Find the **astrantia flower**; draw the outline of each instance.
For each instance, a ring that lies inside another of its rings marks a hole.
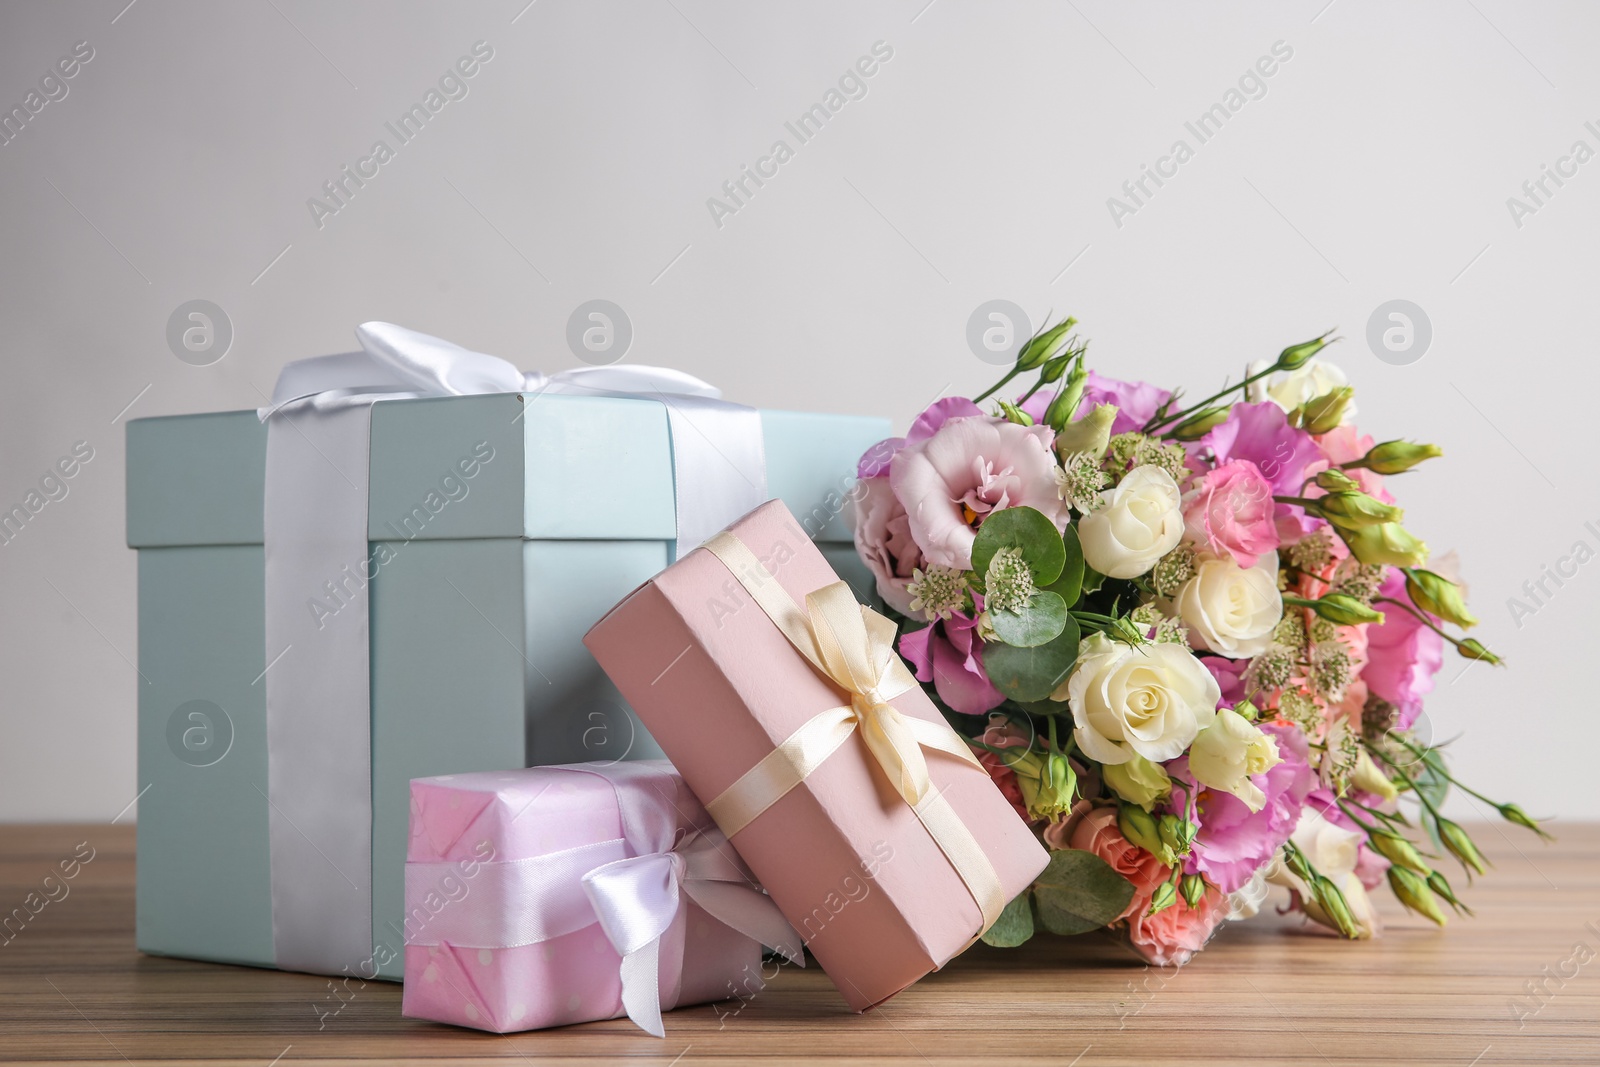
[[[1109,475],[1101,468],[1100,457],[1090,452],[1078,452],[1062,457],[1062,467],[1055,472],[1060,498],[1081,513],[1086,513],[1101,505],[1101,491],[1110,483]]]
[[[1042,426],[1025,427],[985,416],[951,418],[924,440],[908,434],[907,445],[895,454],[890,466],[890,484],[906,510],[912,535],[927,561],[960,570],[971,569],[971,549],[978,525],[993,511],[1025,505],[1037,509],[1061,528],[1066,525],[1069,512],[1057,493],[1050,430]]]
[[[910,597],[909,606],[912,610],[931,620],[947,619],[969,607],[964,571],[929,563],[926,567],[915,569],[909,582],[905,584],[905,591]]]
[[[995,552],[987,569],[985,577],[985,609],[1019,613],[1025,609],[1034,591],[1031,572],[1019,548],[1005,547]]]

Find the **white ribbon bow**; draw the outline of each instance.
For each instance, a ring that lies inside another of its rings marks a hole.
[[[604,932],[623,958],[620,970],[623,1009],[636,1024],[656,1037],[665,1037],[661,1013],[676,1006],[682,971],[683,937],[666,937],[671,929],[684,923],[683,897],[687,896],[710,916],[746,936],[783,954],[791,962],[803,966],[800,938],[769,897],[759,890],[720,832],[712,829],[691,833],[670,850],[652,852],[604,864],[583,876],[583,885]],[[663,939],[676,958],[667,960],[666,972],[673,982],[665,991],[659,987]]]
[[[689,374],[670,368],[642,365],[599,366],[575,368],[548,375],[538,372],[523,372],[508,361],[492,355],[471,351],[451,342],[386,322],[374,321],[357,326],[356,335],[363,351],[303,359],[286,365],[277,380],[270,406],[259,410],[262,421],[281,409],[325,411],[403,397],[469,395],[523,391],[596,395],[635,394],[653,398],[684,396],[718,399],[719,389]]]

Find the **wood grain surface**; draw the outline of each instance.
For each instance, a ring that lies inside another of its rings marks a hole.
[[[1600,1064],[1600,825],[1561,826],[1554,845],[1492,825],[1472,828],[1496,867],[1467,892],[1478,918],[1457,920],[1444,932],[1401,912],[1382,894],[1387,931],[1375,942],[1343,944],[1290,916],[1267,915],[1225,927],[1203,954],[1182,970],[1149,969],[1109,935],[1037,939],[1018,951],[980,946],[875,1011],[853,1016],[820,971],[787,968],[751,1000],[669,1013],[665,1041],[655,1041],[625,1019],[500,1037],[401,1018],[399,987],[370,983],[334,1016],[324,978],[143,956],[134,949],[134,832],[129,826],[0,826],[0,914],[9,913],[83,842],[95,852],[60,899],[49,903],[0,946],[0,1062],[303,1065],[375,1060],[387,1063],[694,1064],[1077,1064],[1432,1064],[1473,1067],[1501,1064]]]

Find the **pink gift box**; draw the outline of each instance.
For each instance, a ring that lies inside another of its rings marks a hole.
[[[629,1015],[660,1037],[659,1009],[653,1006],[658,983],[661,1007],[717,1001],[745,988],[761,968],[761,943],[708,914],[697,900],[711,884],[713,909],[749,930],[794,945],[794,937],[680,777],[666,761],[635,761],[462,774],[412,780],[406,892],[403,1015],[496,1032],[520,1031]],[[659,939],[627,961],[615,943],[650,923],[653,906]],[[623,900],[584,885],[609,873]],[[627,965],[634,967],[633,1000],[625,997]],[[763,908],[775,925],[761,926]]]
[[[983,913],[967,883],[872,756],[859,729],[804,779],[741,829],[735,828],[730,839],[854,1009],[863,1010],[903,989],[967,948],[983,927]],[[639,588],[590,630],[584,641],[695,792],[708,805],[814,716],[853,700],[800,654],[717,554],[700,547]],[[929,751],[926,761],[934,792],[942,794],[987,858],[1006,901],[1023,891],[1045,867],[1048,855],[984,771],[948,754]],[[772,500],[728,528],[795,601],[840,580],[781,502]],[[941,715],[918,685],[885,701],[904,716],[945,727]]]

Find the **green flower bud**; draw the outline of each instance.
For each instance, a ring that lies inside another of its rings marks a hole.
[[[1352,530],[1340,529],[1341,536],[1359,562],[1370,565],[1383,564],[1404,567],[1419,567],[1427,561],[1428,551],[1426,546],[1397,523],[1391,522]]]
[[[1472,916],[1472,911],[1457,898],[1444,875],[1440,872],[1434,871],[1429,876],[1427,880],[1429,887],[1433,892],[1452,906],[1456,911]]]
[[[1274,371],[1290,371],[1298,369],[1310,360],[1328,344],[1328,333],[1309,341],[1288,347],[1281,352],[1274,366]]]
[[[1175,904],[1178,898],[1178,894],[1172,883],[1168,881],[1163,883],[1153,892],[1151,902],[1147,914],[1155,914]]]
[[[1088,375],[1081,365],[1073,369],[1060,390],[1047,408],[1044,421],[1053,429],[1059,431],[1071,422],[1081,402]]]
[[[1174,866],[1177,858],[1169,847],[1162,840],[1155,816],[1136,805],[1123,803],[1118,806],[1118,828],[1128,841],[1154,855],[1165,865]]]
[[[1006,420],[1012,423],[1023,426],[1030,426],[1034,424],[1032,417],[1012,403],[1005,400],[996,400]]]
[[[1356,625],[1364,623],[1383,623],[1385,614],[1374,609],[1352,595],[1340,593],[1329,593],[1316,600],[1310,600],[1289,596],[1283,597],[1286,605],[1311,608],[1321,618],[1338,625]]]
[[[1441,926],[1447,923],[1448,917],[1440,906],[1427,881],[1412,869],[1396,864],[1388,868],[1387,875],[1392,891],[1402,904]]]
[[[1180,441],[1195,441],[1228,418],[1231,408],[1227,406],[1214,406],[1200,411],[1184,419],[1169,431],[1170,435]]]
[[[1158,820],[1158,832],[1162,842],[1176,858],[1188,855],[1193,840],[1198,831],[1197,825],[1175,814],[1167,813],[1160,816]]]
[[[1517,805],[1513,803],[1506,803],[1498,806],[1497,810],[1503,818],[1533,831],[1546,839],[1551,839],[1550,835],[1543,831],[1538,822],[1530,817]]]
[[[1074,354],[1069,352],[1055,357],[1046,362],[1040,372],[1040,381],[1046,384],[1052,383],[1060,379],[1074,358]]]
[[[1315,904],[1339,932],[1343,936],[1349,939],[1358,939],[1360,931],[1342,893],[1332,881],[1325,876],[1317,874],[1310,880],[1309,885]]]
[[[1369,834],[1369,841],[1374,850],[1381,854],[1393,864],[1409,868],[1425,877],[1431,872],[1431,868],[1411,842],[1402,836],[1389,831],[1376,830]]]
[[[1020,350],[1016,366],[1019,371],[1027,371],[1041,367],[1051,358],[1059,354],[1061,349],[1068,343],[1066,335],[1077,323],[1077,319],[1069,317],[1062,322],[1031,338]]]
[[[1480,642],[1473,638],[1467,638],[1456,644],[1457,652],[1465,658],[1484,661],[1497,666],[1503,662],[1502,658],[1493,653]]]
[[[1479,622],[1467,608],[1459,586],[1435,573],[1424,569],[1412,568],[1405,571],[1407,592],[1416,606],[1424,611],[1453,623],[1463,628],[1469,628]]]
[[[1116,405],[1102,404],[1097,406],[1082,418],[1075,421],[1066,422],[1059,426],[1050,423],[1057,431],[1054,446],[1059,456],[1069,456],[1075,453],[1088,453],[1095,456],[1103,456],[1108,446],[1111,435],[1110,431],[1118,411]],[[1051,416],[1047,410],[1047,423]]]
[[[1432,444],[1416,444],[1400,440],[1378,443],[1361,459],[1344,466],[1349,467],[1364,467],[1383,475],[1399,474],[1428,459],[1442,456],[1442,449]]]
[[[1318,473],[1315,480],[1317,486],[1330,493],[1360,491],[1361,487],[1359,482],[1351,478],[1340,470],[1335,468],[1331,468]]]
[[[1354,388],[1345,385],[1312,399],[1296,409],[1291,418],[1291,422],[1300,426],[1313,436],[1327,433],[1339,426],[1354,396]]]
[[[1486,862],[1470,836],[1459,824],[1444,818],[1439,818],[1438,823],[1440,838],[1448,851],[1465,867],[1481,875],[1486,871]]]
[[[1204,897],[1207,887],[1202,877],[1196,874],[1185,874],[1180,881],[1180,889],[1182,897],[1190,908],[1196,907]]]
[[[1257,721],[1260,716],[1260,711],[1250,700],[1242,700],[1234,706],[1233,711],[1249,722]]]
[[[1159,801],[1170,795],[1171,789],[1170,777],[1161,765],[1148,760],[1134,753],[1129,760],[1121,764],[1106,764],[1101,767],[1102,780],[1122,799],[1148,811]]]
[[[1354,530],[1390,523],[1398,523],[1403,517],[1403,509],[1382,502],[1364,492],[1356,491],[1334,492],[1316,500],[1315,509],[1332,524],[1342,530]]]

